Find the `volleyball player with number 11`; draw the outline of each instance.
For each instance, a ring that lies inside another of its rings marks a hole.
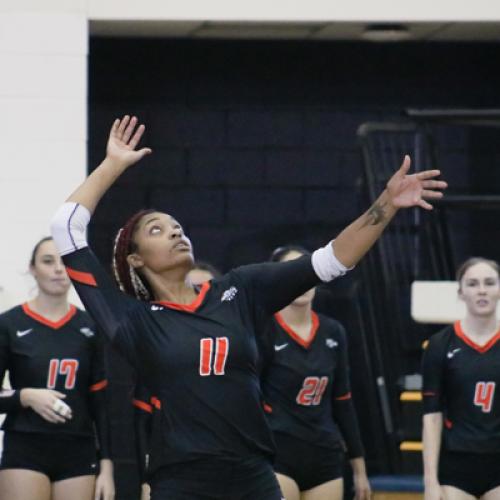
[[[72,280],[86,308],[104,330],[113,345],[125,355],[134,366],[142,383],[158,398],[161,406],[161,454],[151,457],[151,487],[153,500],[170,499],[281,500],[281,494],[271,463],[274,452],[273,440],[262,409],[258,369],[257,334],[274,313],[320,282],[334,279],[356,264],[375,242],[399,208],[418,206],[428,209],[432,207],[425,199],[440,198],[447,183],[434,179],[440,171],[427,171],[407,176],[410,165],[409,156],[389,181],[386,189],[370,209],[339,234],[335,241],[307,256],[288,262],[259,264],[240,267],[200,287],[193,286],[186,278],[194,262],[191,244],[180,223],[173,216],[152,210],[140,212],[127,222],[116,238],[114,252],[114,271],[119,291],[89,249],[85,237],[86,227],[99,200],[123,172],[152,151],[147,148],[135,150],[145,129],[135,118],[126,117],[113,123],[108,142],[106,158],[68,199],[53,219],[52,232]]]

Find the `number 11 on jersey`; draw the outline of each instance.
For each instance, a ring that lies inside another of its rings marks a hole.
[[[225,366],[227,359],[229,348],[229,339],[226,337],[219,337],[217,338],[204,338],[200,340],[200,359],[199,374],[202,376],[209,376],[213,373],[215,375],[225,375]]]

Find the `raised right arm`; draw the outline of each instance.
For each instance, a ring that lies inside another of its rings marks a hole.
[[[51,227],[52,235],[66,266],[68,274],[87,310],[108,338],[114,341],[119,329],[121,334],[119,346],[129,359],[133,358],[133,335],[123,324],[123,320],[137,301],[120,292],[88,247],[86,236],[86,229],[92,214],[101,198],[117,178],[128,168],[151,151],[146,148],[134,151],[144,131],[144,125],[137,127],[137,119],[126,116],[121,120],[116,120],[111,129],[105,159],[94,171],[76,190],[60,208],[52,220]]]

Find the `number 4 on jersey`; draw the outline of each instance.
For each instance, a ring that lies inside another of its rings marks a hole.
[[[481,407],[483,413],[489,413],[492,408],[495,390],[496,385],[495,382],[478,382],[475,387],[474,404]]]
[[[212,369],[214,375],[225,375],[225,366],[227,359],[229,348],[229,339],[226,337],[219,337],[215,339],[211,338],[204,338],[200,340],[200,359],[199,374],[202,376],[210,376],[212,373]]]

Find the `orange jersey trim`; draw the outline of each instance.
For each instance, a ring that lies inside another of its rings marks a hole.
[[[348,392],[348,393],[342,396],[336,397],[335,400],[340,401],[344,400],[348,400],[351,399],[352,395],[351,392]]]
[[[313,341],[317,333],[320,323],[318,315],[313,311],[311,311],[311,317],[312,325],[307,339],[304,339],[297,334],[284,320],[280,313],[275,313],[275,318],[278,323],[283,330],[296,342],[305,348],[309,348]]]
[[[133,405],[138,408],[149,413],[152,413],[153,411],[152,406],[149,404],[140,400],[134,399],[133,398],[132,403]]]
[[[497,332],[486,344],[482,345],[477,344],[466,335],[462,328],[460,321],[456,321],[454,325],[454,330],[456,335],[469,346],[478,352],[482,354],[486,352],[497,343],[500,339],[500,331]]]
[[[101,390],[108,386],[108,379],[107,381],[106,379],[94,384],[89,387],[89,391],[94,392],[96,392]]]
[[[67,275],[73,280],[86,285],[97,287],[97,283],[94,276],[90,273],[86,272],[78,271],[68,267],[66,267]]]
[[[272,413],[273,411],[272,407],[268,404],[264,402],[263,404],[263,408],[266,413]]]
[[[161,408],[161,402],[158,398],[154,397],[151,397],[150,401],[153,407],[160,411]]]
[[[180,304],[172,302],[164,301],[155,301],[155,303],[177,310],[188,312],[195,312],[199,308],[205,297],[207,293],[210,288],[210,282],[205,282],[202,286],[200,292],[196,298],[192,303],[188,304]]]
[[[71,304],[68,313],[60,319],[56,321],[50,320],[39,314],[35,312],[29,307],[28,303],[23,303],[22,307],[25,314],[39,322],[53,329],[59,329],[70,321],[73,317],[76,314],[77,310],[75,306]]]

